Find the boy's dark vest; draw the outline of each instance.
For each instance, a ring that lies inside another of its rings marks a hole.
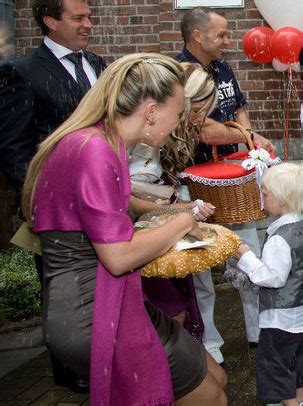
[[[280,288],[269,288],[261,287],[259,291],[260,298],[259,299],[259,305],[260,311],[271,309],[279,309],[292,308],[300,306],[303,306],[303,220],[296,223],[287,224],[278,228],[272,235],[280,235],[287,242],[290,247],[291,251],[292,266],[285,286]]]

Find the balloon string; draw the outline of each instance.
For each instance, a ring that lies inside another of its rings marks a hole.
[[[289,150],[289,123],[290,107],[290,103],[292,98],[297,99],[299,98],[298,92],[295,81],[293,79],[293,75],[292,68],[289,64],[288,71],[288,81],[287,86],[286,105],[285,126],[285,158],[286,162],[288,160]]]
[[[286,107],[286,117],[285,134],[285,158],[284,156],[285,161],[288,161],[288,156],[289,138],[289,102],[287,102]]]
[[[292,70],[290,66],[289,65],[288,72],[288,80],[287,89],[286,108],[285,127],[285,158],[284,156],[285,161],[288,161],[289,143],[289,111],[291,95],[293,91],[292,74]]]
[[[288,75],[287,94],[287,103],[290,103],[292,96],[294,99],[298,99],[299,97],[298,91],[294,80],[293,79],[293,75],[292,68],[290,65],[288,68]]]

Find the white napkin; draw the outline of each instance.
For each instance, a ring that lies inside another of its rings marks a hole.
[[[200,240],[191,243],[184,240],[181,240],[176,243],[175,248],[176,251],[180,251],[182,250],[198,248],[205,247],[205,248],[210,246],[214,244],[214,240],[212,239],[205,239],[207,240],[198,241]]]

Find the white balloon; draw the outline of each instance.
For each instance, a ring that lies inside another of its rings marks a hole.
[[[287,26],[296,28],[303,31],[303,0],[254,0],[256,6],[261,14],[270,26],[275,30]]]
[[[286,71],[288,69],[289,65],[281,62],[278,58],[273,58],[272,63],[273,68],[277,71],[280,72]]]

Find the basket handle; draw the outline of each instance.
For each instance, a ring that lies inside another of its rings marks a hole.
[[[255,148],[253,141],[251,140],[250,133],[239,124],[233,121],[224,122],[224,125],[230,127],[237,128],[243,134],[246,139],[246,144],[248,145],[249,149],[250,150],[254,150]],[[218,162],[218,156],[217,149],[217,145],[213,145],[212,150],[213,156],[213,160],[214,162]]]

